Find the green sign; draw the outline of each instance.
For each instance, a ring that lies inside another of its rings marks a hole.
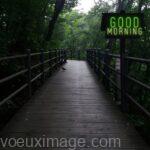
[[[143,15],[141,14],[136,13],[132,14],[126,13],[128,14],[122,13],[104,13],[102,19],[102,24],[101,29],[106,32],[106,37],[109,38],[114,38],[127,37],[125,38],[132,37],[138,37],[143,35]]]

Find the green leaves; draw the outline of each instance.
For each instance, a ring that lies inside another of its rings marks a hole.
[[[2,55],[14,53],[23,53],[25,52],[27,48],[29,48],[35,51],[37,50],[35,49],[39,49],[42,47],[46,47],[47,42],[44,41],[44,37],[47,33],[48,29],[48,24],[54,15],[54,11],[56,0],[7,0],[3,0],[1,1],[0,2],[0,55]],[[65,10],[69,9],[76,4],[77,0],[68,0],[69,4],[65,3]],[[68,9],[66,6],[71,4]],[[62,3],[65,0],[61,0]]]

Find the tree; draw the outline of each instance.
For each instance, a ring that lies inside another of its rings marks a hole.
[[[54,29],[54,26],[56,22],[59,15],[63,9],[63,8],[67,11],[76,4],[77,0],[67,0],[69,1],[61,0],[12,0],[14,1],[6,0],[0,0],[0,51],[0,55],[4,55],[18,53],[24,53],[27,48],[29,48],[35,51],[39,50],[42,47],[46,47],[47,42],[45,42],[45,38],[46,39],[50,40],[50,38]]]

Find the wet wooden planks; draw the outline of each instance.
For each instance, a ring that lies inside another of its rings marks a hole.
[[[120,138],[121,142],[121,148],[115,148],[111,147],[104,148],[100,147],[100,148],[89,147],[88,143],[84,148],[75,148],[78,150],[86,150],[109,149],[140,150],[145,150],[150,148],[147,145],[135,130],[125,117],[109,98],[108,94],[101,86],[95,75],[88,65],[85,61],[70,61],[64,66],[66,70],[61,69],[53,75],[33,97],[10,121],[1,132],[0,135],[3,139],[7,137],[26,138],[42,137],[69,138],[84,138],[88,141],[90,141],[94,138]],[[43,149],[66,150],[69,148],[58,148],[39,148],[38,149],[42,150]],[[25,149],[37,149],[38,148],[24,148]],[[13,149],[11,148],[0,148],[1,149]],[[15,150],[20,149],[15,147]]]

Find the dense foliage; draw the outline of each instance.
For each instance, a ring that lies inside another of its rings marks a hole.
[[[29,48],[33,50],[34,51],[41,48],[41,47],[45,47],[51,36],[56,21],[63,8],[67,10],[68,8],[68,10],[76,4],[76,0],[68,0],[65,4],[65,0],[12,0],[14,1],[8,0],[0,0],[0,56],[8,54],[6,55],[17,53],[24,53],[25,49]]]
[[[75,51],[80,50],[82,58],[86,58],[85,57],[84,49],[89,48],[101,48],[101,50],[106,50],[104,49],[109,48],[111,52],[115,53],[119,53],[119,40],[110,40],[106,39],[104,33],[100,30],[101,24],[102,12],[119,12],[122,8],[127,12],[135,12],[144,13],[145,29],[144,35],[139,39],[135,39],[127,40],[127,44],[128,55],[130,56],[150,59],[150,0],[113,0],[112,3],[108,1],[99,0],[91,11],[87,13],[83,13],[76,11],[73,7],[77,4],[77,0],[0,0],[0,57],[8,55],[12,55],[20,53],[26,53],[26,49],[30,48],[32,52],[39,51],[42,47],[46,50],[54,48],[67,48],[70,50]],[[133,77],[150,86],[150,66],[143,63],[134,63],[128,63],[128,73]],[[128,90],[141,105],[145,108],[150,111],[150,93],[136,84],[129,82]],[[4,64],[0,64],[0,76],[1,78],[14,72],[20,69],[20,65],[22,62],[11,64],[7,62],[2,63]],[[130,117],[135,121],[138,126],[144,126],[147,132],[146,124],[144,124],[144,120],[136,116]],[[12,89],[15,87],[12,83]],[[115,65],[115,61],[111,63]],[[17,82],[20,83],[20,80]]]

